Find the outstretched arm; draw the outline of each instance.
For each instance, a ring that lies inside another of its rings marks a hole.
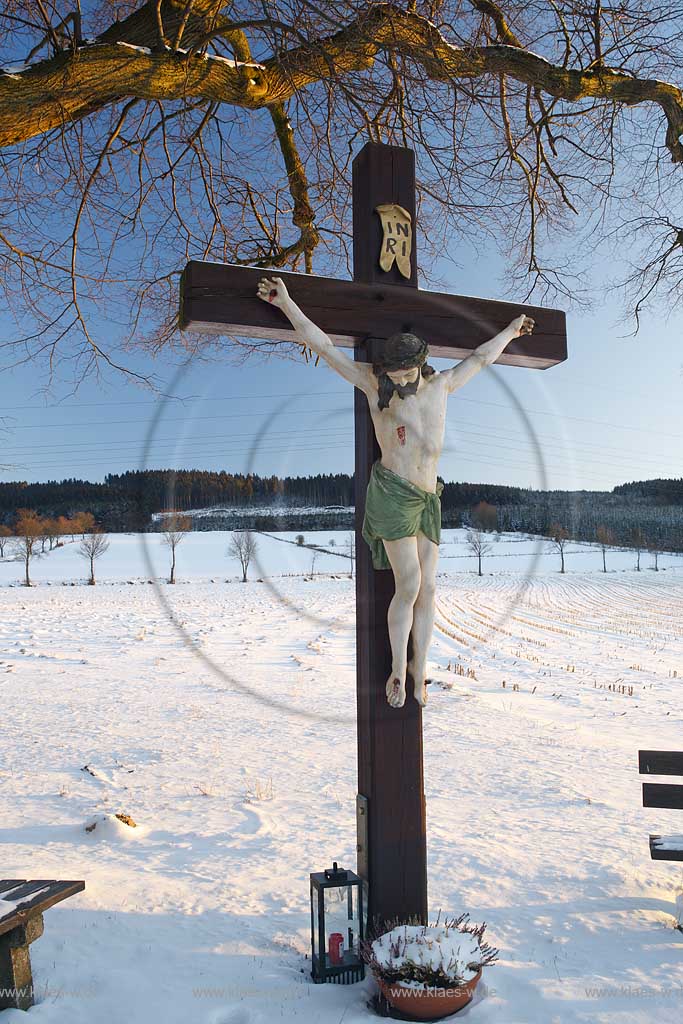
[[[492,339],[474,349],[472,353],[457,365],[442,374],[446,379],[448,391],[451,393],[459,388],[469,380],[478,372],[495,361],[513,339],[523,334],[528,334],[532,332],[535,323],[532,318],[522,315],[510,323],[507,327]]]
[[[355,362],[336,347],[327,335],[308,318],[291,298],[282,279],[277,276],[271,279],[264,278],[259,282],[257,295],[262,299],[280,308],[290,322],[301,342],[318,354],[338,373],[345,379],[365,392],[377,388],[376,378],[369,363]]]

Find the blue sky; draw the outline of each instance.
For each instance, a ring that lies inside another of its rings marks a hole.
[[[178,375],[178,360],[165,355],[149,360],[138,355],[127,364],[155,375],[184,400],[162,402],[112,371],[81,385],[75,397],[68,378],[55,386],[48,404],[39,391],[46,380],[41,366],[22,367],[0,373],[5,427],[2,480],[42,481],[67,477],[102,480],[105,473],[140,468],[196,468],[284,475],[353,471],[353,389],[321,362],[317,368],[298,359],[258,358],[239,368],[217,357],[209,363],[191,365]],[[637,337],[625,337],[630,328],[615,325],[621,311],[614,299],[604,299],[591,314],[569,310],[567,318],[569,358],[565,364],[543,371],[498,366],[482,372],[451,400],[440,473],[445,480],[508,484],[538,488],[609,489],[623,480],[681,476],[683,425],[681,414],[683,316],[659,317],[645,315]],[[445,261],[437,267],[441,291],[508,299],[501,286],[504,270],[495,252],[483,250],[477,256],[458,251],[459,268]],[[450,364],[444,360],[432,361],[438,370]],[[158,421],[152,434],[149,429],[156,414]]]

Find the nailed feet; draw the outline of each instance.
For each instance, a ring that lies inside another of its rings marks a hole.
[[[399,708],[404,705],[406,696],[405,683],[392,673],[389,678],[386,685],[386,693],[388,702],[391,707]]]
[[[427,681],[424,677],[424,672],[419,673],[415,673],[412,661],[409,661],[407,669],[408,673],[413,681],[413,694],[414,698],[421,707],[425,707],[427,703]]]

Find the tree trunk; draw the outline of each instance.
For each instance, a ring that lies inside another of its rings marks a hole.
[[[564,574],[565,572],[564,552],[561,549],[561,573]]]
[[[172,551],[172,562],[170,578],[169,583],[171,584],[175,584],[175,563],[176,559],[175,554],[175,548]]]
[[[606,572],[606,563],[605,552],[605,548],[602,549],[603,567],[603,572]]]
[[[479,553],[478,556],[478,575],[482,577],[481,560],[481,553]]]
[[[640,552],[638,549],[637,554],[637,563],[636,567],[637,571],[640,571]]]
[[[91,555],[90,562],[91,574],[89,582],[89,585],[95,585],[94,564],[94,559]]]
[[[30,588],[31,584],[29,574],[29,568],[30,556],[27,551],[25,558],[25,585]]]

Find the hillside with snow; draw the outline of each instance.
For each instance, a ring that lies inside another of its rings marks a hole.
[[[89,587],[77,542],[55,550],[32,564],[33,588],[21,587],[22,565],[7,558],[0,563],[0,673],[4,694],[0,769],[0,826],[4,878],[84,878],[86,890],[45,913],[45,934],[30,947],[37,1003],[29,1012],[5,1011],[7,1024],[33,1019],[50,1024],[267,1024],[271,1021],[354,1024],[370,1021],[371,978],[351,987],[315,986],[310,982],[308,876],[333,862],[355,867],[355,683],[354,582],[350,575],[350,532],[302,533],[305,547],[291,534],[259,535],[258,560],[244,585],[225,532],[189,534],[178,549],[178,586],[164,583],[170,556],[159,535],[115,535],[96,567],[98,586]],[[680,1021],[683,996],[683,932],[675,929],[678,896],[683,890],[683,864],[650,861],[647,833],[683,833],[683,812],[643,809],[637,749],[683,749],[683,556],[661,555],[657,573],[645,553],[637,573],[632,552],[608,550],[603,574],[601,551],[588,545],[569,545],[566,576],[546,543],[505,534],[484,559],[482,578],[460,531],[443,531],[424,735],[431,914],[468,912],[502,953],[458,1018],[476,1024],[667,1024]]]

